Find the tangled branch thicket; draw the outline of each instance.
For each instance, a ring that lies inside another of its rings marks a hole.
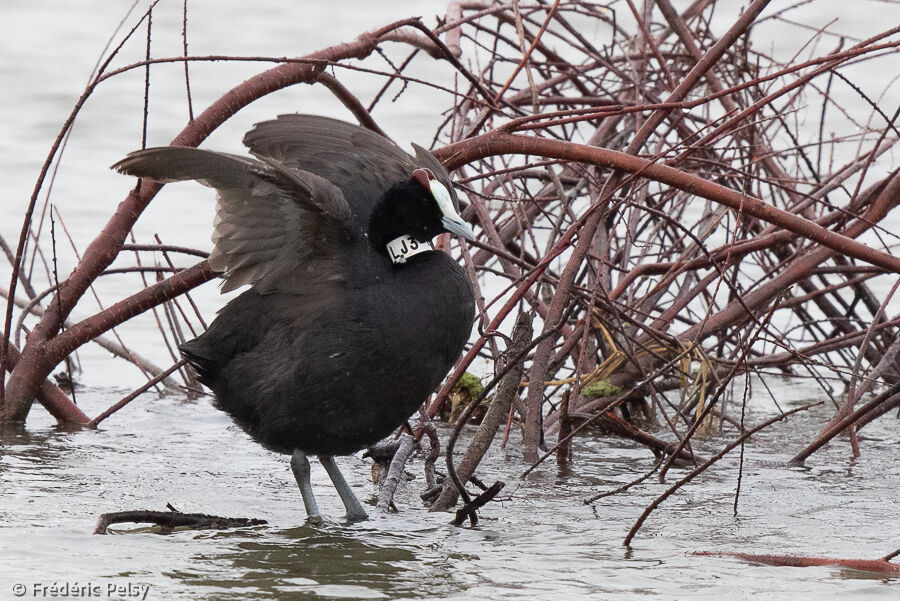
[[[883,223],[900,200],[900,174],[892,163],[898,138],[895,81],[886,79],[883,89],[865,89],[854,83],[854,68],[896,67],[899,27],[860,41],[811,30],[803,54],[783,63],[754,45],[754,33],[764,22],[789,20],[792,7],[760,15],[769,2],[756,0],[726,23],[712,0],[698,0],[680,12],[669,2],[557,2],[451,2],[444,22],[432,30],[411,18],[267,70],[234,89],[188,124],[172,143],[195,146],[234,112],[261,96],[295,83],[323,83],[366,125],[375,129],[379,106],[414,86],[427,84],[446,93],[445,120],[435,134],[435,154],[448,166],[467,201],[463,214],[480,232],[475,248],[457,251],[479,287],[479,334],[427,410],[433,418],[459,379],[479,357],[503,373],[477,438],[480,449],[467,453],[466,481],[503,424],[519,423],[526,461],[538,462],[542,447],[568,458],[568,441],[586,426],[597,425],[645,444],[663,458],[690,457],[689,439],[730,421],[743,435],[742,408],[749,374],[776,374],[817,379],[825,396],[844,384],[833,418],[795,459],[801,461],[837,434],[854,431],[900,404],[899,317],[890,303],[900,271],[895,230]],[[119,252],[161,248],[125,246],[130,226],[160,187],[146,183],[132,193],[81,258],[79,269],[60,283],[20,352],[9,344],[2,360],[9,370],[1,416],[7,421],[22,421],[36,398],[61,420],[85,423],[90,419],[45,378],[78,347],[137,314],[172,300],[213,277],[205,262],[184,269],[84,321],[60,329],[74,306]],[[384,86],[375,98],[359,98],[341,80],[342,68],[383,74]],[[451,63],[456,73],[452,83],[407,77],[410,64]],[[145,63],[109,70],[114,51],[65,125],[61,140],[82,104],[102,80]],[[34,203],[27,213],[15,266],[25,261]],[[436,506],[453,506],[457,492],[448,479]],[[174,331],[187,316],[181,304],[167,312]],[[848,126],[836,135],[826,125],[836,119]],[[507,337],[516,320],[535,329],[517,328],[518,335]],[[395,56],[384,69],[385,48]],[[4,331],[11,331],[11,300]],[[189,62],[223,57],[186,57]],[[841,98],[854,97],[853,110]]]

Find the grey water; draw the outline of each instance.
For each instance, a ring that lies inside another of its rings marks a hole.
[[[738,472],[738,456],[729,457],[664,503],[648,520],[629,549],[621,542],[643,508],[685,472],[675,470],[664,485],[651,478],[646,483],[588,506],[582,499],[631,481],[651,468],[655,458],[647,451],[619,438],[579,438],[571,473],[561,475],[551,462],[521,482],[523,464],[515,434],[507,451],[495,448],[482,464],[481,479],[508,483],[498,501],[483,508],[477,528],[450,526],[450,513],[428,513],[417,496],[423,489],[422,458],[414,458],[407,468],[415,477],[402,487],[396,500],[399,514],[377,515],[362,523],[342,523],[342,506],[320,465],[313,464],[313,478],[326,524],[305,526],[302,504],[285,458],[262,450],[206,402],[186,403],[176,398],[150,398],[138,402],[96,431],[64,432],[39,415],[24,433],[2,435],[0,466],[0,599],[13,599],[12,586],[23,583],[31,599],[36,584],[73,583],[149,588],[148,599],[542,599],[895,599],[900,581],[836,567],[796,568],[772,567],[690,554],[697,551],[729,551],[876,558],[893,550],[900,539],[897,448],[900,441],[893,420],[883,420],[864,431],[862,458],[850,462],[847,443],[834,443],[803,468],[785,466],[792,452],[812,436],[828,414],[822,407],[765,431],[746,448],[738,515],[731,510]],[[132,524],[114,526],[111,536],[90,534],[102,512],[138,509],[163,510],[168,502],[182,511],[267,519],[268,525],[221,531],[178,531],[166,535]],[[375,500],[367,460],[348,456],[339,463],[363,502]],[[81,394],[86,412],[95,413],[124,395],[126,390],[93,388]],[[796,383],[783,383],[783,408],[801,405],[817,392]],[[710,454],[725,441],[709,439],[698,451]],[[775,414],[756,410],[747,417],[755,422]]]
[[[626,440],[589,435],[576,441],[572,470],[560,473],[551,460],[522,481],[525,467],[514,431],[508,449],[493,448],[479,473],[483,480],[507,482],[497,502],[484,507],[478,527],[452,527],[450,514],[430,514],[417,497],[423,487],[422,458],[414,458],[408,469],[415,477],[397,495],[399,512],[348,525],[341,521],[342,508],[323,471],[315,463],[313,477],[326,523],[309,526],[285,458],[260,449],[204,399],[189,403],[179,396],[145,395],[93,431],[61,430],[36,406],[25,430],[0,433],[0,599],[86,597],[117,599],[637,599],[897,599],[899,582],[894,579],[835,567],[785,568],[693,555],[697,550],[877,558],[900,547],[898,433],[894,416],[877,421],[861,433],[862,457],[851,461],[848,443],[836,440],[799,469],[785,462],[814,436],[834,409],[826,404],[762,432],[746,447],[737,516],[732,509],[738,478],[738,455],[730,456],[660,505],[628,549],[621,542],[642,510],[685,472],[676,469],[663,484],[652,478],[626,492],[585,506],[583,498],[623,485],[652,469],[654,456]],[[13,242],[44,156],[128,5],[112,0],[1,2],[0,7],[0,233]],[[70,137],[52,187],[61,275],[76,264],[62,225],[79,250],[87,245],[133,184],[106,167],[141,144],[143,73],[140,69],[104,83],[85,106]],[[293,56],[345,41],[370,28],[418,13],[429,22],[446,10],[445,2],[342,2],[337,10],[325,4],[227,1],[190,3],[190,53],[200,55]],[[189,184],[169,187],[143,215],[134,230],[139,241],[149,242],[157,232],[169,243],[208,249],[213,200],[208,189]],[[182,511],[267,519],[268,525],[221,531],[178,531],[164,535],[144,526],[120,525],[108,537],[90,534],[101,512],[138,509],[163,510],[168,502]],[[253,123],[280,113],[302,111],[349,118],[325,90],[301,85],[254,103],[217,131],[203,146],[240,153],[240,136]],[[142,382],[139,371],[89,345],[78,353],[82,368],[77,398],[85,413],[96,415]],[[414,85],[395,102],[385,101],[374,116],[398,141],[428,144],[440,117],[441,95]],[[181,65],[153,68],[147,144],[167,144],[188,120]],[[196,112],[266,65],[243,63],[192,64],[192,92]],[[857,6],[890,13],[874,21],[833,1],[819,1],[807,16],[815,26],[837,18],[860,38],[896,21],[888,3],[860,2]],[[158,56],[180,55],[181,2],[161,2],[154,14],[154,53]],[[126,342],[162,366],[171,360],[149,315],[121,329]],[[802,379],[773,379],[768,382],[783,410],[825,398],[821,390]],[[362,499],[373,501],[368,462],[357,455],[339,462]],[[135,278],[100,278],[98,296],[116,301],[141,287]],[[747,423],[757,423],[778,413],[766,394],[752,397]],[[195,298],[209,317],[225,301],[212,283],[196,291]],[[363,97],[380,87],[380,79],[342,72],[340,77]],[[701,442],[700,453],[713,453],[736,434],[727,429],[724,436]],[[774,32],[769,43],[792,53],[801,42]],[[141,59],[144,51],[143,40],[125,47],[121,64]],[[75,312],[83,317],[96,309],[87,302]]]

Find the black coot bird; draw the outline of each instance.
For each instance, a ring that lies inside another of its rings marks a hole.
[[[310,482],[307,455],[317,455],[335,485],[351,519],[362,519],[367,515],[337,468],[332,456],[351,454],[390,435],[435,390],[459,356],[472,330],[475,296],[464,270],[446,254],[435,250],[431,239],[444,231],[473,239],[472,229],[459,217],[447,172],[433,155],[417,146],[415,159],[377,133],[341,121],[310,115],[287,115],[256,125],[243,139],[254,158],[190,148],[168,147],[136,151],[112,167],[123,173],[160,181],[196,180],[218,191],[210,267],[225,274],[224,292],[249,283],[251,287],[226,305],[205,333],[179,347],[223,410],[256,441],[272,451],[292,455],[291,465],[310,518],[319,518]]]

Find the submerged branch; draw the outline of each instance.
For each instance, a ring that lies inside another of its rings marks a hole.
[[[106,534],[110,525],[121,523],[146,523],[155,524],[162,527],[167,533],[177,528],[202,529],[226,529],[262,525],[268,524],[266,520],[251,518],[234,518],[195,513],[184,513],[173,511],[133,510],[107,513],[100,515],[93,534]]]

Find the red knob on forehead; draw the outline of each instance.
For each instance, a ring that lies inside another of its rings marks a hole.
[[[423,187],[430,190],[430,181],[437,179],[431,170],[426,168],[415,169],[411,175],[411,179],[418,181]]]

